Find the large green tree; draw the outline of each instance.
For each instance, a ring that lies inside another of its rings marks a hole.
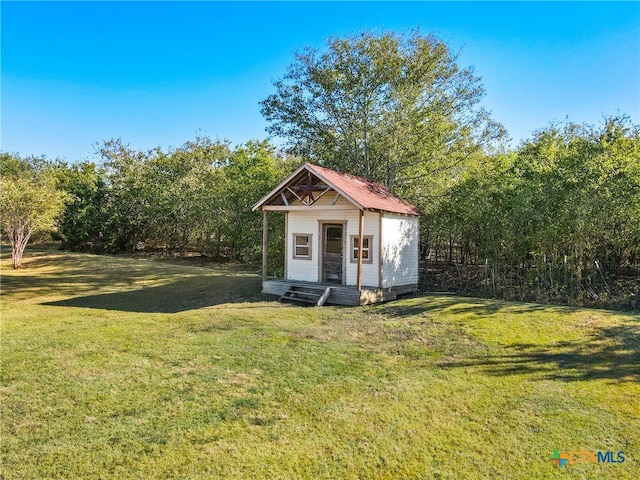
[[[38,230],[51,228],[55,217],[61,212],[65,196],[57,187],[51,163],[38,158],[31,158],[23,159],[16,155],[1,153],[0,158],[0,224],[2,233],[8,238],[12,249],[11,259],[13,268],[20,268],[24,251],[33,233]]]
[[[285,139],[290,151],[306,159],[331,167],[380,181],[416,200],[429,194],[434,189],[431,180],[438,180],[442,173],[447,178],[454,168],[503,137],[504,131],[479,104],[485,90],[471,68],[460,68],[457,57],[445,43],[432,35],[365,32],[356,36],[329,39],[323,52],[309,47],[297,54],[283,78],[274,83],[276,91],[261,103],[263,114],[269,122],[268,132]]]

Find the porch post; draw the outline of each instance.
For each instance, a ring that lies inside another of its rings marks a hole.
[[[363,240],[364,214],[364,210],[361,210],[360,213],[359,223],[358,242],[359,246],[358,247],[357,277],[357,290],[361,292],[362,282],[362,262]]]
[[[267,254],[268,232],[268,226],[267,211],[263,209],[263,230],[262,253],[262,282],[266,281],[267,277]]]

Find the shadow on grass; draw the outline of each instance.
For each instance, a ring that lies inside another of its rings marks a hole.
[[[239,269],[222,267],[206,268],[154,261],[146,258],[128,258],[119,256],[79,254],[46,250],[33,252],[27,260],[24,268],[16,272],[8,271],[2,278],[2,295],[14,300],[39,299],[42,305],[91,308],[135,312],[156,312],[173,313],[226,303],[236,303],[263,300],[260,295],[261,281],[259,276]],[[68,297],[61,300],[55,300],[50,297]]]
[[[502,347],[498,355],[474,354],[470,352],[466,355],[446,359],[439,364],[444,368],[477,368],[483,373],[495,376],[524,375],[533,380],[548,380],[573,381],[601,379],[619,382],[640,382],[640,322],[625,322],[619,325],[611,326],[594,326],[578,340],[542,343],[524,343]],[[400,301],[373,307],[375,311],[391,317],[402,318],[427,314],[432,317],[471,314],[464,321],[473,321],[474,317],[481,319],[495,314],[516,315],[539,312],[554,314],[569,314],[579,310],[573,307],[526,304],[502,301],[432,295],[417,295]]]
[[[98,272],[91,274],[84,271],[74,272],[66,271],[62,274],[49,274],[10,276],[3,276],[2,283],[3,293],[14,295],[21,298],[45,296],[50,295],[74,295],[98,290],[104,288],[112,288],[116,286],[125,288],[135,286],[137,282],[147,280],[149,276],[142,272],[138,276],[135,272],[129,271],[126,276],[122,275],[118,278]]]
[[[159,265],[149,260],[133,261],[114,257],[83,254],[70,254],[49,251],[48,255],[27,258],[23,268],[15,272],[10,270],[2,278],[3,293],[21,298],[38,297],[50,295],[75,295],[105,288],[122,287],[135,287],[139,282],[161,280],[178,274],[181,278],[197,276],[193,272],[170,266]]]
[[[599,328],[584,340],[572,342],[566,341],[543,347],[535,344],[520,344],[509,347],[506,354],[458,361],[454,360],[441,364],[443,368],[477,367],[484,373],[495,376],[526,375],[534,379],[576,381],[602,379],[620,382],[640,382],[640,325],[624,325]]]
[[[64,300],[42,303],[51,306],[75,307],[146,313],[175,313],[228,303],[240,303],[260,300],[260,278],[256,276],[237,276],[233,277],[217,276],[206,276],[185,278],[165,285],[145,287],[136,290],[80,296]]]
[[[555,305],[533,304],[527,304],[489,299],[485,299],[432,294],[416,294],[398,302],[393,302],[372,307],[379,313],[394,317],[402,318],[432,312],[441,312],[445,310],[450,314],[470,314],[478,316],[492,315],[497,313],[520,314],[526,314],[540,311],[560,313],[569,313],[575,311],[575,308]]]

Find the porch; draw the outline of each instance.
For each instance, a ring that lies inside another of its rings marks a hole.
[[[339,305],[354,306],[372,304],[387,301],[394,300],[403,295],[416,292],[419,286],[415,285],[405,285],[386,288],[368,287],[363,287],[359,290],[354,286],[343,285],[332,283],[325,283],[278,279],[266,280],[262,282],[262,293],[282,297],[289,288],[293,286],[331,288],[331,292],[325,303],[333,305]]]

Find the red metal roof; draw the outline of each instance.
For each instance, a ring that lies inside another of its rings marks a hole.
[[[416,207],[392,193],[388,188],[383,185],[373,181],[349,174],[340,172],[316,165],[306,164],[311,171],[332,184],[336,188],[340,190],[363,208],[367,210],[378,210],[396,213],[419,216],[421,213]]]
[[[307,170],[338,192],[361,209],[368,210],[376,210],[409,215],[420,216],[420,211],[414,206],[394,194],[385,185],[353,175],[340,172],[316,165],[305,163],[277,187],[254,206],[254,210],[261,207],[271,199],[295,177],[303,170]]]

